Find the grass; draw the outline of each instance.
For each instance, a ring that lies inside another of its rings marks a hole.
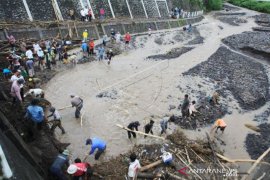
[[[261,2],[254,0],[229,0],[229,2],[235,5],[239,6],[253,10],[261,12],[270,14],[270,2]]]

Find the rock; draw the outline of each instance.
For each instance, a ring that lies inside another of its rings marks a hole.
[[[169,105],[169,111],[176,108],[176,106],[174,105]]]

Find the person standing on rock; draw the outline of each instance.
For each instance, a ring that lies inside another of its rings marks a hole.
[[[86,42],[84,41],[83,40],[81,47],[83,52],[83,56],[84,58],[87,57],[88,51],[87,53],[88,46]]]
[[[108,50],[110,51],[107,51],[106,55],[107,54],[108,61],[108,65],[110,65],[111,60],[114,55],[112,51],[112,49]]]
[[[26,61],[26,65],[29,77],[33,77],[35,74],[34,67],[34,63],[33,59],[29,59]]]
[[[126,127],[131,130],[135,130],[138,131],[138,127],[140,126],[140,123],[137,121],[133,122],[132,122]],[[136,133],[135,132],[127,131],[128,133],[128,138],[131,139],[131,135],[134,137],[132,138],[136,138]]]
[[[59,154],[54,161],[50,168],[50,172],[59,179],[62,180],[68,180],[67,176],[66,178],[64,171],[63,173],[63,169],[67,169],[63,166],[69,167],[69,151],[67,149],[63,151],[62,154]]]
[[[182,118],[183,117],[188,117],[189,115],[189,107],[190,103],[187,93],[184,97],[184,100],[181,106],[181,103],[178,108],[179,110],[180,108],[181,107]]]
[[[95,46],[94,39],[92,38],[89,43],[89,49],[88,56],[93,55],[94,55],[94,50]]]
[[[154,123],[153,119],[152,121],[151,119],[150,122],[144,126],[145,132],[147,134],[151,133],[153,136],[153,131],[152,131]],[[145,134],[144,138],[148,137],[146,135]]]
[[[72,94],[71,96],[70,94],[71,99],[71,103],[72,107],[75,107],[76,108],[75,113],[75,118],[80,118],[80,112],[83,107],[83,99],[82,99],[78,96],[76,96]]]
[[[192,102],[189,107],[189,116],[193,115],[194,117],[196,112],[197,113],[198,112],[195,107],[196,101],[192,101]]]
[[[93,154],[97,148],[98,150],[95,155],[95,160],[98,160],[102,153],[104,153],[104,152],[106,149],[106,145],[105,141],[102,140],[98,138],[91,138],[90,140],[90,138],[86,140],[86,145],[91,145],[91,149],[89,153],[89,155]]]
[[[215,128],[216,130],[215,132],[216,134],[219,128],[223,134],[224,132],[224,131],[227,125],[226,124],[224,120],[222,119],[217,119],[214,124],[214,125],[211,130],[211,133]]]
[[[85,29],[82,35],[83,37],[83,41],[86,42],[88,38],[88,34],[87,29]]]
[[[65,135],[65,131],[61,123],[61,117],[59,112],[53,107],[51,107],[49,111],[52,113],[48,116],[46,117],[48,118],[53,116],[52,124],[53,123],[51,128],[50,130],[53,134],[54,132],[55,128],[58,127],[61,129],[63,135],[64,133]]]
[[[125,48],[127,48],[128,47],[131,40],[131,37],[128,31],[125,35],[125,44],[126,44]]]
[[[99,12],[100,12],[100,19],[101,21],[104,20],[105,16],[105,11],[102,7]]]
[[[165,117],[160,121],[161,133],[160,135],[164,134],[163,133],[167,134],[168,125],[169,121],[170,123],[171,121],[170,117]]]
[[[214,105],[218,105],[219,103],[218,102],[220,98],[219,95],[219,93],[215,91],[213,94],[211,99],[210,102],[212,101]]]
[[[103,46],[102,46],[98,48],[98,59],[99,61],[104,59],[104,56],[105,50]]]

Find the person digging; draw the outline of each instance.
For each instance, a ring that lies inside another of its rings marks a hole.
[[[224,131],[227,125],[226,124],[224,120],[222,119],[217,119],[214,124],[211,130],[212,133],[214,130],[215,128],[216,130],[215,132],[216,134],[219,128],[223,134],[224,132]]]
[[[53,116],[53,120],[52,120],[48,122],[52,122],[52,126],[50,130],[52,134],[53,133],[54,133],[55,128],[58,127],[61,129],[63,135],[64,133],[65,135],[65,131],[62,125],[61,124],[61,117],[59,112],[53,107],[51,107],[49,111],[52,113],[48,116],[46,117],[48,118]]]
[[[72,94],[71,96],[70,94],[71,99],[71,103],[72,107],[75,107],[76,108],[75,113],[75,118],[78,118],[76,119],[80,118],[80,112],[83,107],[83,99],[82,99],[78,96],[76,96]]]

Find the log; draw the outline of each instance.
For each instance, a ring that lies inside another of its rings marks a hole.
[[[179,180],[185,180],[185,178],[180,177],[169,172],[167,172],[168,175],[173,178]]]
[[[82,123],[83,117],[85,113],[86,112],[83,112],[81,117],[80,120],[81,128],[83,124]]]
[[[256,132],[260,132],[260,128],[257,127],[253,125],[249,124],[245,124],[246,127]]]
[[[191,163],[188,152],[185,146],[185,150],[188,161],[189,164],[191,164]]]
[[[139,134],[151,137],[164,140],[166,139],[163,137],[153,135],[144,133],[139,131],[132,130],[119,124],[116,124],[116,126],[128,131],[137,133],[138,134]]]
[[[59,110],[63,110],[69,108],[73,107],[72,106],[71,104],[70,106],[66,106],[58,109]]]
[[[144,178],[149,179],[154,179],[155,177],[155,175],[151,173],[146,173],[138,172],[137,174],[137,178],[141,178],[146,179]]]
[[[251,173],[261,161],[270,151],[270,148],[268,148],[256,161],[252,166],[247,172],[247,175],[245,175],[240,179],[243,180],[244,180],[248,178],[248,177]]]
[[[191,151],[203,162],[205,162],[205,160],[201,157],[191,148]]]
[[[154,167],[159,165],[163,163],[163,161],[161,160],[159,160],[155,162],[145,166],[139,169],[141,170],[138,171],[142,172]]]
[[[230,159],[220,154],[216,153],[217,156],[223,160],[231,163],[242,162],[256,162],[256,160],[248,159]],[[270,165],[270,163],[266,162],[259,162],[262,164]]]

